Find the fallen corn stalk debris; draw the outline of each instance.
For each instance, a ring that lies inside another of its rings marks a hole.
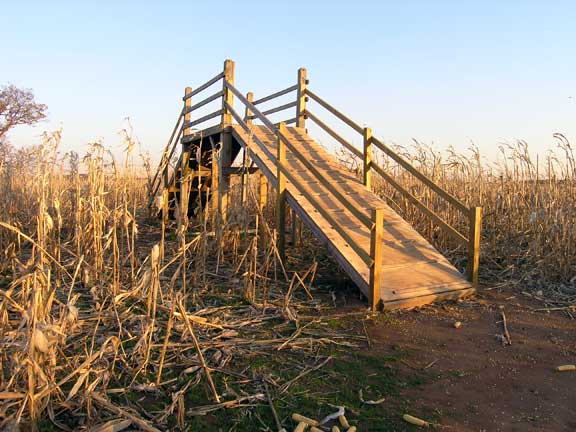
[[[576,365],[561,365],[556,368],[556,370],[560,372],[571,371],[576,371]]]
[[[202,416],[214,411],[224,408],[236,408],[257,402],[265,400],[265,395],[261,393],[257,394],[251,395],[232,400],[211,405],[206,405],[192,408],[186,411],[186,414],[190,416]]]
[[[359,391],[359,398],[362,403],[370,405],[377,405],[382,403],[387,399],[383,398],[376,400],[364,400],[363,395],[363,391],[361,388]]]
[[[403,414],[403,419],[407,422],[414,425],[422,427],[430,427],[430,423],[426,421],[410,415],[408,414]]]

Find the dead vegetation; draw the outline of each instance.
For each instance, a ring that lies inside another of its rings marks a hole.
[[[0,372],[0,430],[29,430],[184,430],[200,427],[246,430],[276,430],[297,425],[290,418],[295,413],[320,419],[342,409],[343,401],[360,406],[383,400],[381,392],[359,397],[348,380],[359,379],[353,369],[377,367],[371,359],[361,366],[348,358],[358,346],[371,345],[365,334],[343,334],[336,325],[344,317],[333,312],[325,298],[335,298],[333,285],[319,297],[310,287],[323,287],[318,279],[338,270],[305,237],[298,255],[289,256],[287,269],[279,262],[270,215],[258,211],[255,186],[250,181],[246,205],[235,206],[226,222],[213,225],[207,210],[190,220],[180,212],[170,226],[146,217],[146,174],[134,168],[136,144],[126,131],[126,159],[119,164],[100,144],[92,144],[84,159],[73,153],[58,157],[59,133],[46,135],[43,147],[3,155],[0,161],[0,185],[4,198],[0,203]],[[484,204],[486,211],[483,245],[484,280],[501,281],[512,278],[561,308],[574,304],[574,224],[575,168],[569,144],[559,136],[567,163],[550,155],[547,171],[541,174],[520,146],[505,150],[507,164],[499,172],[481,165],[479,155],[467,160],[452,152],[447,162],[431,149],[420,149],[411,160],[430,177],[465,202]],[[381,183],[375,187],[405,217],[458,261],[460,254],[434,227],[424,224],[412,208]],[[384,164],[416,194],[452,223],[454,218],[392,166]],[[378,388],[394,394],[394,368],[378,369]],[[326,380],[339,389],[337,393],[323,387]]]
[[[485,284],[515,284],[532,296],[554,306],[569,307],[576,302],[576,174],[576,159],[571,145],[562,134],[554,134],[558,150],[549,152],[544,158],[532,159],[526,142],[518,141],[514,144],[500,144],[498,162],[490,163],[481,157],[479,148],[472,146],[467,155],[459,153],[453,149],[443,152],[417,141],[409,148],[395,146],[395,150],[437,184],[468,205],[484,206],[480,276]],[[387,183],[374,179],[374,189],[398,212],[463,269],[467,255],[444,232],[423,216],[421,212]],[[466,221],[421,183],[384,155],[380,154],[378,163],[403,186],[451,225],[467,232]],[[340,154],[341,161],[361,175],[361,162],[348,154]]]
[[[206,211],[193,221],[181,215],[166,228],[161,221],[147,219],[144,210],[147,186],[133,166],[134,144],[128,134],[126,160],[120,166],[100,144],[93,144],[81,162],[75,153],[58,158],[59,133],[47,135],[43,146],[3,160],[1,179],[5,197],[1,204],[0,241],[4,255],[0,272],[0,430],[120,430],[130,427],[145,430],[185,430],[214,412],[242,408],[227,421],[251,430],[275,427],[268,417],[263,418],[252,408],[263,406],[279,426],[290,422],[285,405],[280,418],[274,404],[288,398],[300,380],[323,369],[331,360],[330,347],[354,348],[354,339],[321,324],[320,314],[326,306],[311,295],[309,288],[316,276],[318,261],[292,262],[299,271],[286,271],[278,259],[273,230],[256,210],[253,190],[247,194],[253,201],[232,210],[229,220],[213,231]],[[282,357],[285,363],[273,369],[265,365]]]

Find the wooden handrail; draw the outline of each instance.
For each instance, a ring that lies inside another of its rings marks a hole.
[[[351,152],[358,157],[362,157],[362,152],[357,149],[328,126],[317,117],[308,110],[305,110],[305,115],[313,121],[330,135],[342,144],[347,149]]]
[[[378,165],[372,162],[372,168],[405,197],[409,200],[451,235],[454,239],[467,246],[469,240],[429,208],[416,197],[398,183]]]
[[[193,121],[188,122],[183,125],[185,129],[189,128],[198,124],[200,124],[206,121],[219,116],[222,114],[222,109],[221,109],[216,110],[216,111],[199,118]]]
[[[159,178],[159,174],[163,171],[166,165],[174,153],[178,139],[183,129],[183,125],[180,124],[183,119],[183,113],[181,110],[176,124],[165,148],[160,162],[156,171],[154,178],[150,184],[149,199],[149,205],[151,204],[152,200],[158,189],[159,185],[155,186],[156,182]],[[172,147],[169,152],[170,145]],[[178,135],[175,134],[178,130]],[[176,140],[174,139],[176,135]]]
[[[194,105],[184,109],[183,113],[186,114],[190,113],[207,104],[223,96],[223,92],[222,90],[210,96],[199,102]]]
[[[292,108],[297,106],[297,104],[294,100],[294,102],[287,103],[283,105],[263,111],[262,114],[266,115],[271,114],[282,111],[287,109]]]
[[[406,160],[372,135],[371,129],[361,127],[306,87],[305,94],[346,124],[359,133],[363,135],[364,147],[364,152],[357,149],[308,110],[303,113],[355,155],[363,159],[364,163],[364,182],[369,188],[370,182],[370,175],[365,170],[373,169],[406,198],[429,217],[453,238],[468,247],[468,277],[476,288],[478,281],[478,276],[482,207],[469,207],[435,183]],[[470,232],[468,238],[453,227],[397,182],[372,160],[371,152],[374,145],[434,192],[468,219]]]
[[[348,200],[344,194],[338,190],[337,184],[326,179],[322,175],[310,162],[306,156],[302,155],[296,147],[283,135],[279,134],[281,139],[285,142],[292,152],[307,169],[329,190],[330,190],[342,205],[349,211],[363,224],[369,228],[371,224],[371,220],[369,216],[362,213],[354,203]]]
[[[419,171],[411,164],[380,141],[374,137],[372,137],[372,143],[376,145],[381,150],[414,176],[431,189],[451,204],[463,214],[468,215],[470,209],[464,204],[435,183],[425,175]]]
[[[343,114],[337,110],[314,93],[307,87],[304,93],[309,96],[313,99],[319,104],[349,126],[356,131],[361,134],[363,133],[363,128]]]
[[[286,124],[286,125],[294,123],[297,123],[297,117],[296,117],[286,120],[281,121]],[[275,126],[277,127],[279,124],[280,123],[276,123]]]
[[[249,102],[234,86],[227,82],[225,82],[225,86],[240,100],[240,102],[249,107],[251,112],[257,117],[260,121],[272,131],[276,134],[276,128],[272,122],[266,118],[264,114],[257,108],[255,107],[254,103]]]
[[[208,81],[202,85],[195,89],[190,93],[184,96],[182,99],[184,101],[189,98],[192,97],[206,89],[224,77],[224,73],[222,72],[221,72],[213,78]]]
[[[267,147],[257,136],[253,135],[250,127],[234,109],[233,107],[226,103],[227,109],[229,110],[233,117],[243,129],[244,129],[246,133],[250,134],[251,139],[253,139],[260,148],[266,155],[266,156],[272,160],[276,158],[270,151]]]
[[[285,89],[261,98],[253,102],[254,106],[268,101],[278,97],[282,96],[298,89],[298,85],[294,85]]]
[[[280,138],[283,140],[293,153],[308,170],[312,172],[317,179],[334,194],[337,199],[365,226],[370,226],[370,218],[364,214],[339,191],[335,185],[324,178],[320,173],[309,161],[305,156],[301,154],[283,134],[279,133],[277,128],[251,103],[236,89],[231,84],[226,82],[225,84],[238,98],[244,105],[249,107],[250,111],[266,125],[269,130],[275,134],[279,134]]]
[[[287,168],[277,161],[277,157],[271,153],[269,149],[255,136],[251,134],[251,139],[253,139],[270,160],[275,161],[285,175],[301,194],[305,196],[332,225],[337,232],[348,242],[350,246],[361,258],[365,262],[370,266],[370,255],[365,252],[339,225],[335,219],[327,212],[322,204],[318,202],[294,176],[290,172]],[[310,169],[310,164],[291,144],[288,139],[275,128],[270,128],[291,150],[299,159],[306,161],[305,166]],[[371,226],[371,219],[360,212],[356,207],[351,206],[345,198],[343,204],[364,224],[369,227]],[[236,111],[227,104],[227,107],[234,118],[238,123],[247,133],[251,133],[251,129]],[[343,198],[341,194],[314,169],[311,170],[315,175],[321,181],[339,198]],[[244,104],[249,103],[244,97],[238,97]],[[254,112],[254,108],[251,103],[249,106],[250,111]],[[241,95],[238,91],[235,96]]]

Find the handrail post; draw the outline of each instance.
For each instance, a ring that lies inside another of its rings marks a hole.
[[[363,128],[363,182],[367,189],[371,191],[371,183],[372,177],[371,172],[373,147],[372,144],[372,129],[367,127]]]
[[[301,128],[305,128],[305,114],[307,97],[306,94],[306,88],[308,83],[307,74],[307,70],[304,68],[300,68],[298,71],[297,91],[296,120],[296,127]]]
[[[377,311],[380,306],[381,277],[382,261],[383,258],[382,253],[384,214],[384,209],[380,208],[372,209],[372,224],[370,236],[370,256],[372,259],[372,263],[370,267],[370,279],[369,281],[370,299],[372,311]]]
[[[222,127],[229,126],[232,122],[232,116],[226,105],[227,104],[231,107],[233,107],[233,102],[234,96],[232,92],[225,84],[228,83],[234,86],[234,62],[228,58],[224,63],[223,91],[222,102]]]
[[[277,180],[278,184],[277,193],[276,214],[277,246],[281,261],[285,263],[285,228],[286,210],[285,206],[286,202],[286,178],[282,170],[282,166],[286,161],[286,147],[281,135],[286,135],[286,127],[284,122],[281,122],[278,128],[277,135]]]
[[[192,96],[188,97],[192,92],[192,88],[190,87],[186,87],[185,89],[184,106],[184,110],[191,107],[192,105]],[[183,123],[185,124],[191,121],[192,112],[187,112],[184,116],[184,121]],[[185,128],[183,131],[183,137],[190,134],[191,132],[191,128]]]
[[[467,275],[470,282],[472,282],[473,287],[477,289],[478,285],[478,275],[480,259],[481,228],[482,226],[482,207],[470,207],[469,228],[469,245],[468,256]]]
[[[185,143],[182,143],[182,154],[180,170],[180,208],[182,220],[187,219],[187,214],[189,202],[189,187],[185,186],[190,154],[189,145]],[[184,109],[188,108],[192,106],[192,97],[188,96],[193,92],[191,87],[185,87],[184,105]],[[190,121],[192,114],[189,112],[184,115],[184,124]],[[191,128],[184,128],[182,135],[184,137],[191,134]],[[174,182],[178,181],[176,174],[174,177]],[[177,166],[175,170],[179,170]]]
[[[232,161],[232,136],[228,126],[232,125],[232,115],[227,106],[233,107],[233,102],[234,96],[232,91],[228,88],[226,84],[234,85],[234,61],[227,59],[224,63],[223,92],[222,102],[221,143],[218,165],[219,163],[218,172],[219,176],[216,187],[214,184],[214,178],[212,182],[213,186],[218,188],[218,212],[223,221],[227,219],[230,181],[229,175],[225,174],[225,169],[231,165]]]
[[[247,104],[245,108],[245,113],[244,120],[249,128],[251,128],[253,124],[252,114],[253,115]],[[251,103],[253,103],[254,99],[254,96],[252,92],[248,92],[246,96],[247,101]]]

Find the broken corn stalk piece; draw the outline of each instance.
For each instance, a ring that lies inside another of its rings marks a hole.
[[[350,428],[350,426],[345,416],[344,415],[340,415],[339,417],[339,421],[342,427],[346,429],[346,430]]]
[[[311,432],[323,432],[322,430],[314,426],[311,426],[310,431]]]
[[[576,365],[561,365],[556,368],[556,370],[561,372],[564,371],[576,371]]]
[[[306,425],[313,426],[318,426],[318,421],[309,418],[296,413],[295,412],[292,416],[292,420],[299,423],[305,423]]]
[[[304,432],[305,430],[308,426],[308,424],[304,422],[300,422],[294,430],[294,432]]]
[[[424,427],[429,427],[430,423],[421,419],[412,416],[407,414],[403,414],[403,419],[407,422],[417,426]]]

